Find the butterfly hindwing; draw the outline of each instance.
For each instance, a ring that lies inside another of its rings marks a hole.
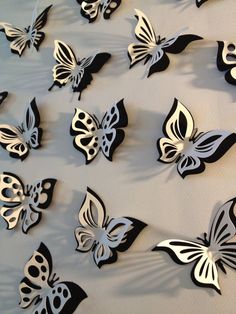
[[[225,75],[225,79],[229,84],[236,85],[236,44],[232,42],[224,41],[218,41],[217,65],[219,71],[226,71]]]

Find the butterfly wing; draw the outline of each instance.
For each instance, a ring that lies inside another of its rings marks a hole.
[[[101,10],[102,3],[101,5],[102,0],[77,0],[77,1],[81,6],[81,14],[84,18],[88,19],[89,23],[91,23],[95,21],[98,15],[100,8]]]
[[[196,0],[196,4],[198,8],[203,4],[209,0]]]
[[[0,94],[0,105],[1,105],[3,101],[7,98],[8,94],[8,92],[6,91],[2,92]]]
[[[82,153],[83,153],[86,159],[86,164],[88,164],[95,158],[98,153],[100,148],[98,142],[98,137],[97,135],[98,127],[96,122],[92,116],[86,112],[76,107],[75,111],[74,118],[73,116],[70,132],[71,136],[75,136],[73,142],[74,147]]]
[[[107,112],[106,113],[101,124],[103,132],[101,148],[104,155],[109,161],[112,161],[112,157],[115,150],[123,141],[125,137],[125,132],[120,128],[125,127],[128,125],[128,118],[124,105],[123,99],[119,101],[119,102],[112,106],[112,108]]]
[[[227,71],[225,75],[225,78],[227,82],[233,85],[236,85],[236,59],[235,61],[236,55],[236,44],[231,42],[225,41],[218,41],[217,65],[217,66],[220,71]]]
[[[110,19],[111,16],[117,9],[120,5],[121,4],[121,0],[103,0],[103,8],[102,6],[103,15],[104,19]]]

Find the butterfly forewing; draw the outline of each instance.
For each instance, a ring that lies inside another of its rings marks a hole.
[[[121,0],[102,0],[102,10],[104,19],[110,19],[110,17],[113,13],[113,12],[117,10],[117,9],[120,5],[121,4]]]

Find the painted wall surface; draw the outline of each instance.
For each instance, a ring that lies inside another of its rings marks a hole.
[[[172,105],[175,96],[182,101],[194,116],[198,129],[202,131],[217,129],[236,130],[236,89],[225,82],[224,77],[216,68],[217,40],[235,40],[236,0],[212,0],[197,10],[194,0],[125,0],[110,21],[100,20],[90,25],[81,17],[79,6],[75,0],[42,0],[40,4],[40,10],[52,3],[53,7],[45,28],[46,38],[39,51],[27,51],[21,58],[10,53],[9,44],[4,34],[0,34],[0,91],[8,90],[10,95],[0,109],[0,123],[16,123],[21,120],[26,106],[32,98],[36,97],[44,131],[42,149],[35,151],[23,162],[11,159],[1,148],[0,161],[0,170],[14,172],[26,182],[30,183],[42,178],[53,177],[58,179],[52,206],[45,211],[41,223],[30,231],[26,237],[20,230],[7,231],[5,221],[0,220],[0,314],[31,313],[32,309],[24,311],[19,308],[18,283],[22,279],[24,264],[43,240],[53,255],[54,269],[62,280],[73,280],[84,288],[89,297],[77,308],[76,313],[117,314],[172,314],[208,314],[235,313],[236,272],[228,269],[227,276],[220,272],[221,297],[212,290],[195,287],[190,278],[192,265],[180,266],[174,263],[166,253],[150,252],[154,244],[165,239],[178,237],[192,239],[207,230],[212,211],[236,195],[236,146],[232,147],[228,153],[216,163],[207,165],[206,171],[202,174],[190,176],[183,180],[176,172],[175,166],[166,166],[157,162],[158,155],[156,147],[156,140],[162,136],[162,124]],[[95,190],[103,200],[111,217],[132,216],[145,222],[149,225],[138,237],[129,251],[120,254],[117,263],[98,269],[93,262],[91,254],[80,254],[75,251],[76,243],[73,232],[77,224],[77,214],[88,186]],[[74,149],[69,131],[71,120],[76,106],[101,117],[110,106],[124,97],[130,125],[126,128],[126,139],[114,155],[114,162],[110,163],[101,155],[89,165],[85,165],[84,156]],[[171,55],[171,64],[165,72],[154,75],[148,79],[144,78],[145,67],[140,64],[129,70],[129,61],[127,55],[127,46],[134,41],[135,7],[141,10],[149,17],[158,35],[171,35],[188,25],[188,32],[203,36],[206,41],[194,43],[180,55]],[[68,43],[81,58],[97,50],[110,52],[112,57],[99,74],[95,75],[92,84],[85,90],[79,103],[76,94],[72,95],[70,86],[47,93],[48,88],[52,83],[53,51],[55,38]],[[22,0],[0,0],[0,21],[10,22],[20,27],[29,25],[36,1]]]

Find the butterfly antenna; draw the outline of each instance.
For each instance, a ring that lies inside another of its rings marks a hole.
[[[98,119],[94,113],[93,115],[92,115],[97,125],[97,129],[98,128],[100,127],[100,123]]]
[[[56,277],[56,273],[54,273],[52,278],[51,281],[52,285],[54,285],[60,278],[59,277],[55,278]]]
[[[34,8],[31,21],[30,28],[29,27],[30,31],[32,31],[33,25],[37,17],[37,10],[39,5],[39,1],[41,0],[37,0]]]

